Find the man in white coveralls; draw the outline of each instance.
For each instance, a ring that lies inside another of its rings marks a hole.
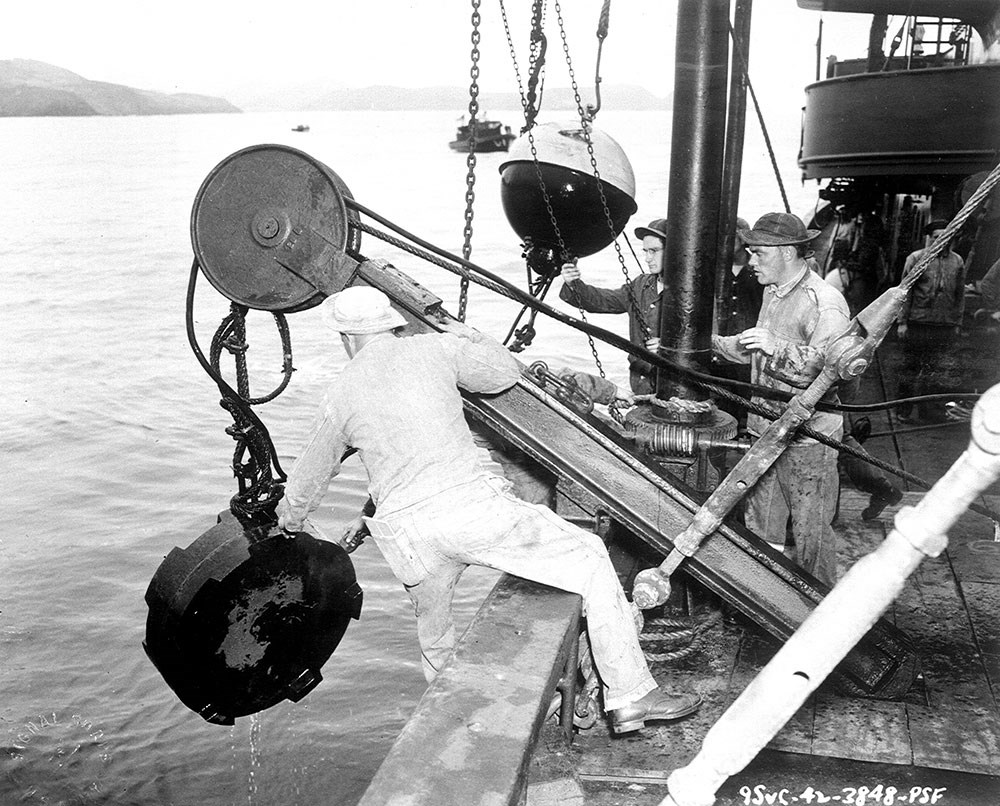
[[[414,603],[425,676],[431,681],[452,652],[456,641],[451,609],[454,587],[469,565],[485,566],[581,595],[596,666],[604,687],[604,703],[616,732],[637,731],[645,722],[678,719],[699,709],[699,696],[661,693],[651,675],[639,644],[632,612],[602,541],[541,505],[529,504],[511,495],[507,480],[485,472],[464,415],[460,390],[493,395],[513,386],[521,376],[518,363],[499,342],[454,320],[440,324],[446,332],[397,337],[395,330],[406,323],[383,293],[370,287],[351,287],[324,301],[324,321],[340,335],[350,361],[328,390],[304,450],[291,471],[279,509],[280,526],[289,531],[301,530],[307,516],[320,504],[348,446],[356,449],[369,477],[369,492],[377,508],[377,518],[366,519],[374,540]]]

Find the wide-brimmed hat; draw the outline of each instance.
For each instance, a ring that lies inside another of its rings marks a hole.
[[[934,219],[925,225],[924,230],[924,235],[929,235],[935,232],[943,229],[947,227],[949,221],[941,219]]]
[[[324,323],[332,329],[341,333],[356,335],[377,333],[391,330],[405,325],[406,321],[401,314],[392,308],[390,300],[383,292],[368,286],[350,287],[331,296],[323,302],[321,313]]]
[[[663,218],[651,221],[649,225],[645,227],[637,227],[634,231],[636,237],[641,239],[647,236],[654,236],[666,241],[666,233],[667,219]]]
[[[796,215],[788,213],[767,213],[758,219],[753,228],[741,230],[739,234],[743,241],[750,246],[772,246],[795,245],[809,242],[820,234],[819,230],[807,229],[801,220]]]

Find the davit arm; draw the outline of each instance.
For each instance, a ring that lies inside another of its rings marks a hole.
[[[877,348],[894,322],[907,293],[904,287],[896,287],[888,290],[854,318],[849,327],[831,346],[823,369],[806,390],[793,398],[781,416],[772,423],[697,511],[690,524],[675,541],[674,548],[659,566],[642,571],[637,576],[633,590],[633,599],[640,608],[647,609],[663,604],[670,595],[669,577],[685,558],[695,554],[705,539],[717,530],[728,513],[778,458],[787,447],[798,429],[813,413],[817,404],[836,382],[856,378],[867,369]]]

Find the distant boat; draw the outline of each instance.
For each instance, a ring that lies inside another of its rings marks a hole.
[[[448,144],[452,150],[467,152],[470,150],[470,140],[474,138],[474,151],[478,153],[508,151],[510,144],[516,137],[509,126],[503,125],[501,121],[493,120],[476,120],[474,135],[472,125],[467,122],[458,126],[455,139]]]
[[[292,128],[292,131],[299,132],[306,132],[310,130],[309,125],[300,124]]]

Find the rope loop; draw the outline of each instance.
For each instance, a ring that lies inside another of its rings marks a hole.
[[[286,479],[267,429],[251,408],[251,404],[272,399],[285,388],[293,371],[289,332],[284,315],[274,314],[281,337],[284,359],[284,377],[280,386],[269,396],[256,400],[249,398],[249,383],[246,368],[245,316],[248,308],[233,304],[229,316],[224,319],[213,339],[210,360],[203,354],[196,337],[194,319],[194,296],[200,266],[196,258],[191,267],[186,303],[186,326],[189,343],[199,363],[215,382],[222,396],[219,405],[230,413],[234,423],[225,430],[236,442],[232,463],[233,472],[238,481],[238,493],[230,500],[230,510],[245,529],[259,529],[274,523],[277,504],[285,491],[282,482]],[[222,349],[229,349],[236,357],[239,392],[232,388],[223,377],[218,367]]]
[[[211,368],[221,376],[220,363],[221,353],[224,348],[234,356],[236,366],[237,390],[241,399],[250,405],[259,405],[275,399],[287,386],[294,371],[290,341],[290,334],[286,317],[280,313],[273,314],[280,338],[283,356],[282,379],[277,387],[268,394],[260,397],[250,397],[249,388],[249,376],[246,357],[249,347],[246,337],[245,317],[248,311],[246,307],[232,303],[229,315],[223,319],[213,339],[210,352]]]
[[[679,660],[693,654],[698,648],[697,639],[722,623],[722,612],[712,608],[709,612],[682,618],[668,617],[645,618],[643,630],[639,636],[646,659],[651,663],[657,662],[662,663]],[[655,645],[657,651],[652,650],[651,645]]]

